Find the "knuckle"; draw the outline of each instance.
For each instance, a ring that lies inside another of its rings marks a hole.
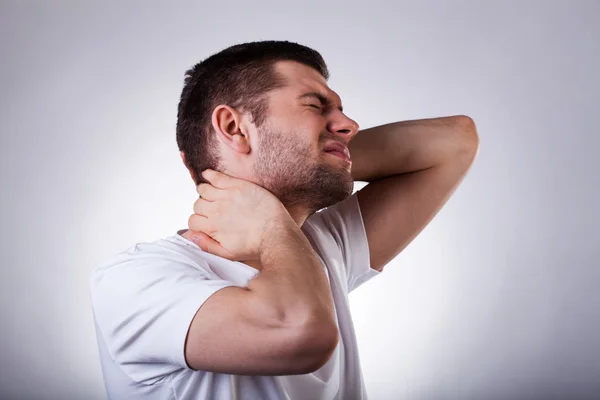
[[[194,227],[196,227],[196,219],[197,215],[196,214],[192,214],[188,219],[188,226],[191,230],[195,230]]]
[[[201,200],[200,198],[195,201],[193,206],[193,210],[195,214],[199,214],[201,209],[201,204],[202,198]]]
[[[188,220],[188,226],[190,230],[198,232],[211,233],[212,231],[212,226],[205,217],[196,214],[192,214]]]

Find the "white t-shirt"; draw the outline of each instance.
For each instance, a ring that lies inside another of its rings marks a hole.
[[[180,235],[185,229],[180,230],[174,235],[149,243],[137,244],[95,268],[91,277],[91,297],[102,369],[108,396],[112,399],[236,399],[284,400],[308,399],[313,400],[338,399],[347,400],[367,398],[360,366],[357,344],[348,302],[348,293],[380,272],[370,268],[368,244],[356,194],[309,217],[301,228],[320,258],[328,277],[333,297],[340,340],[332,356],[322,368],[310,374],[282,376],[261,376],[235,375],[193,370],[185,363],[184,344],[190,324],[198,309],[213,293],[227,286],[247,286],[250,280],[258,274],[257,270],[243,263],[231,261],[203,251],[195,244]]]

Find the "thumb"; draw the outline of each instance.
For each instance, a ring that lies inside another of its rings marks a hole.
[[[207,181],[213,186],[219,189],[227,189],[233,186],[235,178],[225,173],[215,170],[211,169],[207,169],[201,172],[202,177]]]
[[[220,243],[215,240],[211,237],[201,232],[199,232],[192,236],[190,240],[199,246],[203,251],[234,261],[232,253],[221,246]]]

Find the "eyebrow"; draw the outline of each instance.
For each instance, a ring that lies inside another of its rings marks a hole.
[[[333,102],[325,96],[318,92],[308,92],[299,96],[298,99],[303,99],[309,97],[315,98],[318,99],[322,106],[330,106],[334,103]],[[338,109],[343,112],[343,108],[341,104],[338,108]]]

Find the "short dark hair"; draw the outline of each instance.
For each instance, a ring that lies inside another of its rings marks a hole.
[[[221,104],[225,104],[242,112],[249,112],[253,123],[259,128],[268,116],[268,101],[267,94],[272,90],[285,86],[285,78],[275,71],[274,64],[278,61],[290,60],[298,62],[313,68],[328,80],[329,74],[325,61],[317,51],[308,47],[288,41],[260,41],[234,45],[215,54],[198,63],[186,72],[178,110],[176,133],[177,144],[180,151],[184,153],[188,167],[194,170],[199,178],[195,185],[205,182],[200,173],[205,169],[221,170],[221,161],[211,121],[212,113],[215,107]]]

